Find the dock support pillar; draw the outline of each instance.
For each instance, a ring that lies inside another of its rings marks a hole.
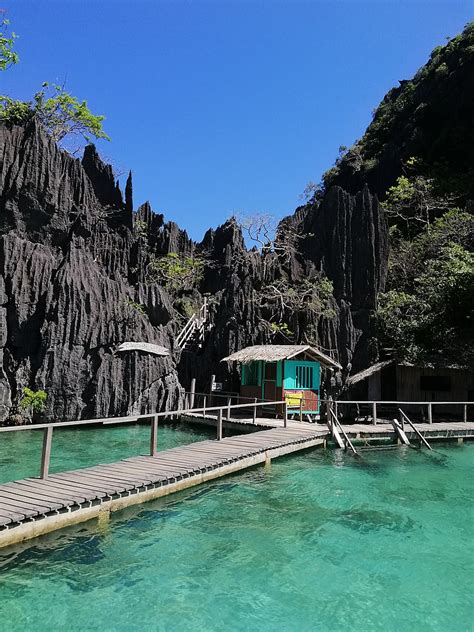
[[[222,425],[223,409],[219,407],[217,418],[217,440],[222,440]]]
[[[150,456],[153,457],[157,455],[157,443],[158,421],[158,415],[154,415],[151,417],[150,436]]]
[[[432,414],[432,404],[430,403],[428,403],[428,423],[431,424],[433,423]]]
[[[190,398],[189,405],[191,409],[194,408],[195,397],[196,385],[196,378],[192,378],[190,388]]]
[[[377,423],[377,406],[376,402],[373,402],[372,405],[372,421],[373,425],[376,425]]]
[[[49,426],[44,429],[42,452],[41,464],[40,473],[40,478],[44,479],[48,478],[50,461],[51,449],[53,430],[53,426]]]
[[[287,428],[288,422],[288,405],[286,401],[283,405],[283,422],[284,428]]]

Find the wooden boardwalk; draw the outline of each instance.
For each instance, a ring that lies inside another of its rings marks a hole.
[[[0,485],[0,547],[20,542],[63,527],[96,518],[127,506],[144,502],[235,472],[240,471],[280,456],[324,444],[328,433],[327,429],[307,424],[298,424],[299,427],[278,428],[216,440],[208,440],[159,452],[154,456],[140,456],[125,459],[117,462],[49,475],[45,479],[29,478]]]
[[[445,422],[423,423],[416,422],[416,426],[423,436],[431,440],[474,439],[474,422],[470,421],[466,422],[460,421],[458,422]],[[396,442],[397,436],[391,423],[384,419],[378,419],[377,424],[363,423],[341,424],[350,438],[368,442],[386,439]],[[223,419],[223,427],[230,429],[234,429],[238,431],[252,430],[256,428],[269,429],[283,428],[283,420],[266,417],[251,417],[231,416]],[[205,417],[199,413],[186,413],[182,418],[190,423],[211,426],[216,426],[216,416],[207,412]],[[328,431],[327,425],[321,423],[300,422],[288,419],[288,428],[312,428],[320,432]],[[416,433],[406,424],[405,431],[409,439],[416,440]]]

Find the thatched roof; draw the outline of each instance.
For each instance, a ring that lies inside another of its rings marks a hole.
[[[236,352],[225,358],[221,361],[231,362],[236,361],[245,364],[255,361],[262,360],[270,362],[293,358],[304,353],[312,359],[319,362],[324,366],[336,369],[342,369],[341,365],[319,350],[309,345],[258,345],[248,347]]]
[[[144,342],[125,342],[119,345],[115,351],[115,353],[121,352],[134,351],[138,351],[148,353],[159,356],[169,356],[169,350],[165,347],[150,343]]]
[[[393,363],[393,359],[379,362],[351,376],[347,379],[346,386],[352,386],[357,383],[364,380],[383,369],[385,367]]]

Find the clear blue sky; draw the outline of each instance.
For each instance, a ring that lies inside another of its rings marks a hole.
[[[113,142],[98,142],[100,152],[120,170],[133,170],[135,207],[148,198],[156,212],[161,212],[187,229],[191,236],[199,240],[207,228],[223,222],[232,213],[268,212],[280,216],[293,212],[308,181],[319,181],[321,174],[332,165],[340,145],[350,145],[363,133],[375,108],[388,89],[412,75],[426,61],[432,48],[458,33],[474,15],[473,0],[423,1],[354,0],[319,2],[224,0],[214,2],[131,0],[52,1],[0,0],[0,7],[7,8],[12,27],[20,36],[17,47],[22,62],[0,76],[0,92],[28,100],[43,80],[64,82],[72,93],[87,100],[92,111],[106,115],[105,127]]]

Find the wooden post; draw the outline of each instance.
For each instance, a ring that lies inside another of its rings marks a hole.
[[[210,405],[212,406],[214,398],[212,397],[215,381],[215,375],[211,375],[210,386]]]
[[[283,405],[283,422],[284,428],[287,428],[288,422],[288,405],[286,401],[285,402]]]
[[[222,440],[222,424],[223,410],[221,407],[218,411],[217,422],[217,440]]]
[[[431,424],[433,423],[432,412],[432,402],[428,403],[428,423]]]
[[[467,423],[467,404],[464,404],[463,409],[463,419],[464,423]]]
[[[231,421],[231,408],[230,410],[231,404],[231,397],[229,397],[227,403],[227,420],[230,421]]]
[[[376,425],[377,423],[377,406],[376,402],[373,402],[372,405],[372,420],[373,425]]]
[[[204,419],[206,414],[207,397],[208,396],[204,395],[203,400],[203,413],[202,415]]]
[[[300,404],[299,419],[301,423],[303,419],[303,397],[301,397],[300,402]]]
[[[404,431],[404,427],[405,423],[404,414],[403,416],[402,412],[400,408],[399,416],[402,429],[403,433]]]
[[[338,414],[338,401],[335,401],[334,405],[335,411],[334,411],[337,418],[339,419]]]
[[[257,414],[257,398],[254,398],[253,416],[253,424],[256,424]]]
[[[190,391],[190,400],[189,404],[191,409],[194,408],[195,397],[196,383],[196,378],[192,378],[191,382]]]
[[[40,478],[44,479],[48,478],[50,461],[51,449],[53,430],[53,426],[48,426],[44,429],[43,442],[42,453],[40,473]]]
[[[150,456],[154,457],[157,453],[157,443],[158,421],[158,415],[153,415],[151,418],[150,441]]]

